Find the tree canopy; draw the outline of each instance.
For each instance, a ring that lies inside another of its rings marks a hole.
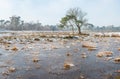
[[[74,31],[74,27],[77,27],[78,29],[78,33],[81,34],[81,27],[86,25],[87,24],[87,20],[86,17],[87,13],[83,12],[80,8],[72,8],[68,10],[66,14],[62,19],[61,17],[60,26],[62,27],[67,26],[67,27],[71,26],[73,31]]]

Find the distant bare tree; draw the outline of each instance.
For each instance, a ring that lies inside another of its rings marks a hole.
[[[10,25],[12,30],[21,30],[21,28],[22,30],[21,25],[24,25],[22,23],[24,22],[20,20],[22,19],[19,19],[22,17],[18,16],[13,16],[11,17],[10,18]]]
[[[0,20],[0,27],[3,28],[4,28],[4,24],[5,20]]]

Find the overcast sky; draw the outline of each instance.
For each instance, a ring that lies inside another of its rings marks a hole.
[[[22,19],[28,22],[31,21],[35,21],[39,20],[43,25],[48,24],[55,24],[59,23],[60,18],[64,16],[69,8],[79,7],[85,12],[87,12],[87,16],[89,23],[91,23],[95,25],[101,26],[106,25],[116,25],[116,26],[120,25],[120,0],[0,0],[0,19],[9,19],[10,16],[14,15],[18,15],[22,17],[21,19]]]

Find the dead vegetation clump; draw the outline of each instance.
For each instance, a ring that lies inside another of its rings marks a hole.
[[[39,62],[39,59],[37,58],[33,58],[33,60],[31,61],[35,62]]]
[[[106,33],[97,33],[93,36],[96,37],[111,37],[111,35]]]
[[[117,49],[120,51],[120,48]]]
[[[106,57],[109,57],[113,55],[113,52],[109,51],[106,51],[105,53]]]
[[[86,58],[87,57],[86,53],[82,53],[81,56],[82,58]]]
[[[54,42],[53,41],[52,39],[46,39],[46,41],[50,42]]]
[[[100,37],[100,35],[94,35],[94,37]]]
[[[97,49],[98,48],[88,48],[89,51],[93,51]]]
[[[5,71],[7,72],[2,72],[3,77],[4,76],[8,76],[10,74],[9,71]]]
[[[35,41],[40,41],[40,39],[38,38],[34,38]]]
[[[95,56],[99,57],[103,57],[103,55],[104,57],[103,52],[100,52]]]
[[[74,64],[70,63],[64,63],[64,68],[65,70],[69,70],[70,68],[74,66]]]
[[[70,69],[70,65],[65,63],[64,66],[65,71],[66,70]]]
[[[118,34],[112,34],[111,37],[120,37],[120,35]]]
[[[53,49],[58,49],[58,47],[54,45],[50,47]]]
[[[98,37],[103,37],[103,34],[101,33],[97,33],[93,36]]]
[[[8,70],[11,72],[15,72],[16,69],[14,67],[10,67]]]
[[[117,63],[120,63],[120,57],[116,57],[115,59],[114,57],[114,61]]]
[[[95,43],[89,42],[83,42],[82,47],[89,48],[96,48],[97,47]]]
[[[109,57],[113,55],[113,52],[109,51],[102,51],[104,52],[99,52],[99,53],[95,55],[98,57],[103,57],[104,56]]]
[[[67,53],[66,56],[71,56],[71,54],[69,53]]]
[[[84,42],[82,45],[82,47],[86,48],[90,51],[93,51],[97,49],[97,47],[95,43],[89,42]]]
[[[40,37],[44,37],[43,38],[47,36],[44,34],[40,34]]]
[[[67,35],[69,36],[64,36],[63,39],[73,39],[74,37],[75,36]]]
[[[11,73],[9,72],[15,72],[16,70],[16,68],[14,67],[9,67],[7,71],[3,72],[2,73],[3,76],[7,76]]]
[[[5,46],[5,48],[11,47],[9,46],[12,45],[7,43],[3,45]]]
[[[16,51],[18,51],[18,49],[15,45],[12,49],[11,47],[11,50]]]

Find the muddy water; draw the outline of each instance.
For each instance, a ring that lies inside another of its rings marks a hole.
[[[0,79],[120,79],[120,73],[118,72],[116,72],[116,70],[120,70],[120,63],[116,63],[114,62],[114,58],[120,56],[120,52],[118,49],[120,46],[120,38],[112,38],[108,37],[102,38],[96,37],[98,38],[90,37],[85,37],[81,39],[57,39],[52,41],[52,42],[42,39],[42,37],[40,41],[26,42],[23,43],[23,44],[19,42],[13,42],[9,47],[5,47],[7,46],[3,44],[0,45],[1,49],[0,47]],[[82,47],[82,43],[83,41],[87,41],[96,43],[97,45],[97,49],[92,51],[90,51],[86,48],[84,48]],[[102,51],[112,51],[113,53],[110,60],[106,60],[106,57],[97,57],[96,54]],[[67,62],[74,64],[75,65],[69,68],[71,69],[65,70],[64,67],[64,63]],[[15,46],[19,49],[15,51],[10,49],[14,46]],[[10,68],[11,67],[15,68],[16,69],[11,72],[9,68]],[[84,52],[86,55],[85,59],[81,56]],[[66,56],[69,52],[70,56]],[[33,60],[37,59],[36,60],[36,61]]]

